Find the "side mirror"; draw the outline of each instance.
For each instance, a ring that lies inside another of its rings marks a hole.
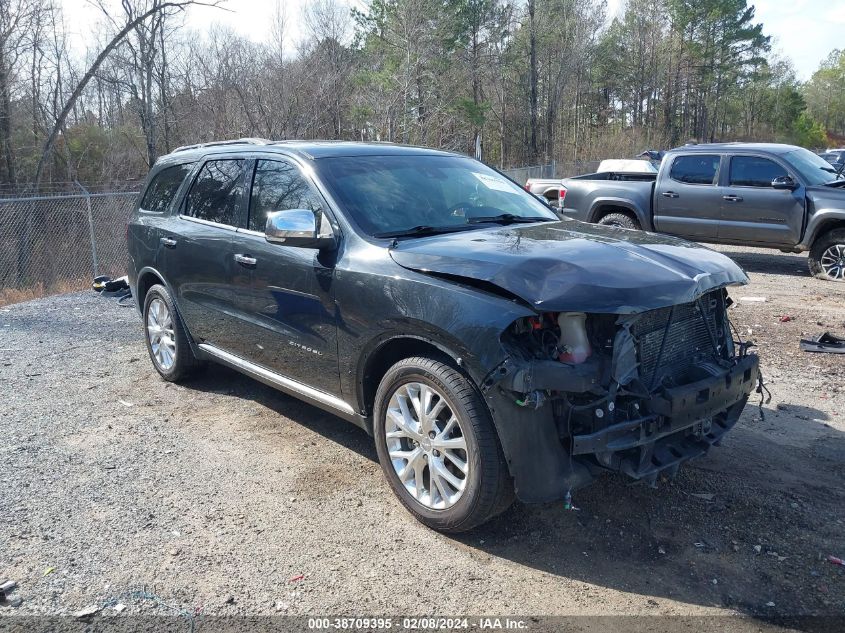
[[[265,239],[269,242],[295,247],[314,248],[320,249],[335,245],[334,235],[320,235],[317,214],[313,211],[306,209],[291,209],[268,213],[265,229]]]
[[[780,176],[773,179],[771,184],[772,188],[778,190],[794,190],[799,186],[791,176]]]

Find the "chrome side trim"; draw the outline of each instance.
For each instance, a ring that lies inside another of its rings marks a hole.
[[[288,390],[325,405],[349,415],[354,415],[354,409],[349,404],[333,395],[326,393],[272,371],[206,343],[201,343],[198,347],[205,352],[221,360],[246,374],[270,383],[284,390]]]
[[[183,214],[179,214],[179,219],[200,224],[207,226],[219,228],[229,231],[234,232],[237,230],[234,226],[215,222],[189,216]]]
[[[262,238],[265,238],[265,233],[253,230],[241,228],[237,228],[235,233],[254,236]]]

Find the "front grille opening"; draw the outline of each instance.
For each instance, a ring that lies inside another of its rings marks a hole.
[[[686,384],[695,379],[695,368],[702,363],[718,359],[726,348],[724,321],[725,305],[723,291],[716,291],[703,297],[698,301],[646,312],[632,327],[632,332],[636,340],[641,378],[646,385],[655,386],[667,381],[677,385]],[[671,325],[666,329],[671,315]]]

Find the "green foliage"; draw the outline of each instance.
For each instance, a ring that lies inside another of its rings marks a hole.
[[[815,119],[823,123],[826,128],[837,135],[845,135],[845,50],[835,49],[821,65],[804,87],[803,93],[807,103],[808,110]]]
[[[794,124],[793,129],[793,140],[795,144],[800,145],[809,149],[822,149],[826,147],[827,137],[824,126],[820,123],[814,120],[806,112],[802,112]]]

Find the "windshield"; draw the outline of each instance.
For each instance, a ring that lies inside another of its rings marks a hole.
[[[513,182],[477,161],[465,157],[424,155],[410,156],[364,156],[324,158],[315,161],[315,168],[332,195],[363,231],[374,236],[413,232],[419,233],[478,228],[488,223],[504,223],[558,220],[557,216],[545,205]]]
[[[784,157],[801,175],[806,180],[809,185],[822,185],[837,180],[836,168],[819,156],[803,148],[785,154]]]

